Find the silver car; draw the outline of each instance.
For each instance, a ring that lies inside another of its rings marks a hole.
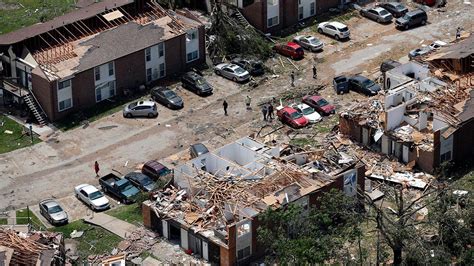
[[[233,64],[226,63],[222,63],[215,66],[214,70],[216,74],[224,77],[234,81],[235,82],[244,82],[249,80],[250,76],[249,72],[242,68],[237,65]]]
[[[157,117],[158,115],[157,107],[155,102],[151,101],[137,101],[139,102],[134,102],[129,104],[124,107],[123,112],[123,116],[129,118],[131,118],[137,116],[143,116],[152,118],[153,117]]]
[[[52,199],[48,199],[41,201],[39,204],[40,214],[44,216],[48,221],[50,223],[53,225],[57,225],[66,224],[68,223],[68,216],[67,214],[59,204],[58,202]]]
[[[301,46],[306,49],[315,52],[313,51],[317,51],[322,50],[324,45],[322,41],[321,41],[317,38],[313,36],[307,36],[299,35],[301,36],[296,36],[293,40],[293,41]]]
[[[91,185],[87,184],[83,184],[76,186],[74,190],[76,197],[81,200],[88,206],[93,210],[103,210],[108,209],[110,205],[109,200],[105,197],[103,193],[101,192],[95,187]]]
[[[376,8],[365,9],[361,9],[360,12],[361,16],[363,16],[378,22],[379,23],[389,23],[393,20],[392,14],[388,12],[388,11],[381,7],[374,7]]]

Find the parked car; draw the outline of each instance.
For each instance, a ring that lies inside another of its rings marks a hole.
[[[435,41],[429,45],[430,50],[434,51],[439,49],[448,45],[447,43],[439,40],[438,40],[436,41]]]
[[[391,60],[393,59],[389,59],[382,62],[380,68],[380,72],[384,73],[392,69],[401,65],[401,63],[397,61]]]
[[[148,176],[154,180],[156,180],[163,176],[165,176],[170,173],[171,173],[171,170],[167,168],[167,167],[155,160],[151,160],[151,161],[146,162],[142,168],[142,173]]]
[[[360,10],[360,12],[361,16],[366,17],[373,20],[378,22],[379,23],[387,23],[391,22],[393,18],[392,14],[388,12],[388,11],[381,7],[375,7],[373,8],[365,9],[365,8]]]
[[[129,118],[140,116],[150,117],[150,118],[159,116],[158,115],[158,113],[156,103],[152,101],[137,101],[139,102],[134,102],[129,104],[124,107],[123,112],[123,116]]]
[[[408,8],[401,3],[397,2],[389,2],[385,3],[380,3],[378,6],[382,7],[393,15],[393,17],[398,18],[403,16],[408,12]]]
[[[265,72],[262,61],[250,59],[246,59],[239,57],[235,57],[237,58],[232,59],[231,63],[235,64],[239,66],[247,71],[253,76],[259,76],[264,74]]]
[[[201,143],[197,143],[192,145],[191,144],[190,151],[191,158],[195,158],[201,155],[209,152],[208,148],[203,144]]]
[[[338,76],[334,77],[333,81],[333,85],[336,92],[338,94],[348,93],[349,91],[349,81],[348,77],[341,75],[342,76]]]
[[[122,203],[127,204],[133,203],[133,197],[139,193],[139,191],[136,187],[131,184],[129,180],[121,178],[111,173],[105,176],[104,176],[99,179],[99,183],[105,193],[109,193],[113,195],[119,199]]]
[[[316,111],[315,109],[304,103],[300,103],[293,106],[292,107],[299,112],[307,119],[309,123],[316,123],[321,121],[322,119],[321,115],[317,112]]]
[[[317,95],[313,96],[308,95],[303,97],[302,102],[308,105],[313,108],[318,112],[323,115],[327,115],[334,114],[335,112],[335,106],[330,104],[321,96]]]
[[[212,86],[200,75],[195,72],[191,71],[186,73],[181,77],[182,87],[187,89],[199,95],[208,95],[212,94],[213,90]]]
[[[403,17],[398,18],[395,22],[396,23],[396,27],[405,29],[406,30],[413,27],[420,25],[424,25],[426,24],[428,19],[427,14],[424,10],[418,9],[407,12]]]
[[[74,190],[76,197],[81,200],[88,206],[93,210],[104,210],[110,207],[110,205],[109,201],[102,192],[101,192],[95,187],[91,185],[87,184],[83,184],[76,186]]]
[[[318,25],[317,30],[319,33],[324,34],[322,33],[329,35],[333,37],[337,40],[343,39],[350,38],[350,33],[349,28],[345,25],[339,22],[323,22]]]
[[[144,174],[139,172],[130,172],[123,177],[128,180],[136,187],[143,191],[148,192],[152,191],[156,186],[156,184],[151,178]]]
[[[48,222],[53,225],[58,225],[67,224],[68,222],[68,216],[67,214],[57,201],[56,201],[52,199],[48,199],[41,201],[39,204],[40,214],[47,219]]]
[[[179,96],[172,90],[166,87],[156,87],[151,90],[151,96],[153,100],[171,109],[178,109],[183,108],[184,104],[182,98]]]
[[[303,116],[304,115],[293,108],[288,106],[286,107],[280,108],[277,112],[277,116],[279,120],[295,128],[301,128],[305,126],[309,123],[308,119]]]
[[[310,51],[319,51],[323,49],[324,45],[322,41],[317,38],[316,37],[307,35],[308,36],[299,35],[301,36],[296,36],[293,40],[293,41],[302,47]]]
[[[235,64],[223,63],[222,63],[215,66],[214,70],[217,75],[222,76],[235,82],[245,82],[249,80],[250,78],[250,73],[241,67]]]
[[[377,94],[380,90],[380,86],[373,81],[363,76],[359,75],[355,75],[355,76],[349,78],[349,89],[357,92],[362,93],[368,96],[373,96]]]
[[[425,55],[431,52],[431,50],[429,46],[424,46],[426,47],[418,48],[414,49],[409,52],[408,56],[410,60],[416,57],[420,56]]]
[[[304,56],[304,52],[303,48],[299,45],[293,42],[287,42],[289,43],[284,43],[276,44],[273,48],[274,51],[284,56],[289,57],[295,60],[296,59],[302,59]]]

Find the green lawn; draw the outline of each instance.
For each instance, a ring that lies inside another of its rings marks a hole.
[[[68,12],[75,8],[74,0],[0,0],[0,34],[7,33],[31,25],[49,20]]]
[[[0,225],[6,225],[8,221],[7,218],[0,218]]]
[[[111,210],[107,211],[106,214],[107,214],[122,220],[136,225],[139,224],[143,224],[143,219],[142,215],[141,210],[137,203],[132,204],[128,205],[123,205]]]
[[[0,150],[0,154],[3,153],[9,152],[13,150],[22,148],[31,145],[31,137],[27,135],[22,135],[23,130],[23,126],[12,120],[0,113],[0,125],[1,125],[3,121],[3,126],[0,126]],[[42,141],[36,137],[35,136],[33,140],[35,144]],[[13,132],[12,134],[5,133],[6,130]]]
[[[122,239],[114,234],[100,227],[99,227],[84,223],[82,220],[77,220],[66,225],[57,227],[51,229],[51,231],[63,233],[65,238],[70,238],[70,234],[75,230],[80,231],[84,231],[84,234],[79,238],[74,239],[78,241],[77,252],[81,259],[87,258],[87,256],[92,255],[102,254],[111,252],[118,244]]]
[[[21,209],[16,211],[16,223],[19,224],[28,224],[28,213],[27,209]],[[36,215],[30,210],[29,211],[29,216],[33,225],[37,227],[44,227],[43,223],[42,223]]]

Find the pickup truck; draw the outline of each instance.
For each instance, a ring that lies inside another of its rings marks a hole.
[[[139,189],[132,185],[129,180],[120,178],[112,173],[104,176],[99,179],[99,183],[105,193],[109,193],[113,195],[119,199],[123,204],[128,204],[133,202],[133,197],[139,193]]]

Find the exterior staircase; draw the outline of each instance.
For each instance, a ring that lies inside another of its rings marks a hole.
[[[240,11],[240,10],[236,9],[234,14],[239,23],[247,29],[247,28],[252,27],[250,24],[245,18]]]
[[[31,111],[36,119],[40,126],[42,126],[46,125],[47,116],[34,96],[31,91],[28,95],[24,96],[24,100],[28,107]]]

